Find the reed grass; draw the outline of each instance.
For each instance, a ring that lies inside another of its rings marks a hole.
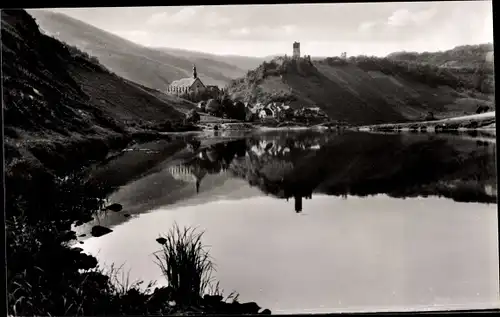
[[[175,223],[173,227],[163,238],[162,249],[154,253],[156,259],[156,263],[160,268],[168,284],[172,291],[173,297],[177,304],[182,305],[194,305],[198,303],[206,291],[219,292],[218,284],[214,284],[213,272],[215,271],[215,267],[206,246],[202,242],[202,237],[205,232],[197,232],[196,228],[190,227],[181,228]]]

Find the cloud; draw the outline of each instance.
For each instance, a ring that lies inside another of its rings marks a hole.
[[[236,40],[251,41],[256,40],[269,42],[272,41],[291,41],[303,38],[308,38],[310,41],[314,36],[314,32],[310,32],[310,30],[300,28],[296,25],[292,24],[283,24],[281,25],[275,25],[271,26],[267,25],[241,26],[234,27],[224,31],[220,31],[215,35],[219,38],[224,38],[228,37],[232,40]]]
[[[146,22],[147,25],[153,25],[151,26],[158,25],[166,22],[169,15],[167,12],[160,12],[158,13],[154,13]]]
[[[297,32],[298,28],[294,25],[285,25],[283,26],[282,27],[283,31],[288,34],[292,34],[296,32]]]
[[[149,25],[163,25],[167,24],[172,25],[179,25],[179,26],[188,24],[194,20],[200,10],[199,7],[191,6],[189,7],[185,7],[181,9],[174,13],[169,13],[171,12],[165,11],[155,13],[145,22]]]
[[[196,28],[202,27],[215,28],[227,25],[233,20],[229,17],[222,14],[213,8],[201,6],[189,6],[173,12],[172,8],[171,8],[152,14],[146,22],[148,26],[159,28],[167,26],[171,28],[179,28],[179,32],[184,30],[189,31],[191,27]],[[188,30],[184,28],[189,27]]]
[[[421,25],[426,22],[430,20],[437,13],[434,7],[429,9],[412,12],[406,9],[400,9],[393,12],[391,16],[387,20],[387,25],[395,27],[407,26],[412,25]]]
[[[358,28],[358,31],[363,32],[363,33],[368,32],[374,28],[375,25],[376,27],[377,22],[373,21],[368,21],[360,24]]]
[[[244,27],[242,28],[230,29],[230,34],[238,36],[251,34],[249,28]]]

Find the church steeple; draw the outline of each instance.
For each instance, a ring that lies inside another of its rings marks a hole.
[[[196,79],[197,78],[197,74],[196,67],[193,63],[193,78]]]

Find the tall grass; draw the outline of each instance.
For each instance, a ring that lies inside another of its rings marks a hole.
[[[173,298],[178,305],[196,305],[208,289],[213,288],[214,279],[212,275],[215,269],[214,265],[205,245],[203,245],[201,240],[204,232],[196,232],[196,228],[186,227],[182,229],[175,223],[173,227],[163,238],[162,243],[162,249],[154,253],[157,263],[166,279],[172,291]]]

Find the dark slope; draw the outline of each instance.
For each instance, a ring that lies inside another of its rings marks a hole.
[[[2,10],[2,76],[4,111],[4,123],[6,138],[7,162],[17,157],[28,158],[29,152],[44,151],[53,144],[59,154],[68,143],[80,151],[90,151],[84,146],[76,146],[85,140],[123,139],[128,130],[126,123],[148,121],[153,122],[182,119],[184,115],[173,108],[179,100],[161,100],[147,91],[110,72],[98,63],[96,59],[51,37],[41,34],[34,19],[23,10]]]
[[[120,76],[151,88],[163,91],[171,81],[191,76],[193,62],[196,63],[198,74],[205,84],[224,86],[227,82],[244,74],[245,70],[219,60],[213,60],[209,58],[200,58],[190,59],[177,54],[170,54],[159,49],[148,48],[134,43],[78,20],[74,19],[63,14],[40,10],[28,10],[29,14],[33,16],[43,31],[98,58],[101,63]]]

